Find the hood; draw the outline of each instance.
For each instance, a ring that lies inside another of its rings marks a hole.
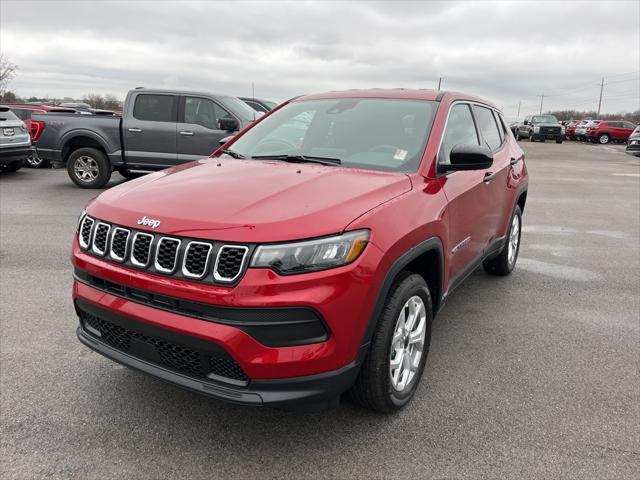
[[[310,164],[297,164],[275,161],[216,159],[205,159],[154,173],[112,188],[103,193],[87,206],[87,213],[100,219],[129,227],[150,230],[152,227],[139,225],[136,221],[145,217],[161,222],[153,231],[169,234],[214,240],[252,243],[294,240],[314,237],[340,232],[353,220],[369,210],[410,190],[411,182],[407,175]]]
[[[533,123],[532,126],[536,127],[562,127],[562,125],[558,123],[545,122],[542,122],[538,123]]]

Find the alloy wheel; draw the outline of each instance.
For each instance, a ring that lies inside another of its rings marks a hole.
[[[425,344],[426,330],[426,309],[423,299],[419,296],[415,295],[408,300],[401,310],[395,325],[394,332],[391,342],[390,361],[389,373],[392,385],[396,391],[404,391],[413,379],[420,364]]]
[[[83,182],[89,183],[94,181],[97,177],[99,172],[99,168],[97,163],[95,159],[91,157],[87,156],[80,156],[75,160],[74,167],[74,172],[77,178]]]
[[[508,243],[508,259],[509,265],[513,265],[515,261],[516,255],[518,250],[518,246],[520,238],[520,217],[516,214],[513,219],[509,236]]]

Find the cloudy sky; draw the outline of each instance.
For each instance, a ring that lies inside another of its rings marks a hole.
[[[79,97],[88,93],[111,93],[123,99],[127,90],[136,86],[196,89],[239,95],[250,95],[252,82],[258,97],[280,100],[299,94],[339,89],[381,87],[434,88],[442,75],[444,89],[457,89],[490,98],[503,108],[507,117],[514,117],[522,101],[521,115],[538,112],[541,94],[545,93],[544,108],[597,109],[600,79],[605,76],[603,110],[608,113],[640,109],[640,1],[472,1],[449,2],[268,1],[54,1],[0,0],[0,50],[19,66],[19,74],[9,87],[21,96]]]

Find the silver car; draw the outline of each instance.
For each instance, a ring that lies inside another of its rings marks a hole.
[[[21,120],[7,107],[0,105],[0,171],[7,172],[16,171],[23,166],[23,162],[31,153],[31,138],[23,121]]]

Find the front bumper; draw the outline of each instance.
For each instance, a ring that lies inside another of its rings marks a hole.
[[[632,140],[630,138],[628,146],[625,148],[625,153],[635,156],[640,156],[640,139],[636,139]]]
[[[132,355],[122,345],[121,337],[113,337],[107,342],[100,338],[96,331],[83,320],[77,330],[77,336],[83,344],[108,358],[134,369],[138,370],[175,385],[227,402],[250,406],[294,407],[301,404],[322,407],[330,406],[354,383],[366,349],[362,349],[362,354],[353,362],[340,369],[316,375],[283,379],[255,380],[248,379],[244,381],[228,382],[215,377],[209,378],[200,376],[192,372],[179,371],[185,361],[148,360],[153,352],[142,358],[140,354]],[[136,331],[138,340],[143,350],[162,344],[171,346],[171,352],[189,352],[192,364],[196,355],[208,349],[207,344],[199,340],[200,348],[197,340],[191,339],[188,346],[165,342],[161,339],[148,337],[148,330]],[[83,318],[87,315],[106,319],[119,324],[131,323],[129,320],[96,306],[80,301],[77,305]],[[213,355],[225,355],[215,345]],[[172,334],[164,332],[165,339]]]
[[[0,148],[0,163],[2,165],[24,160],[30,156],[31,152],[31,147],[28,145],[24,146],[4,148]]]

